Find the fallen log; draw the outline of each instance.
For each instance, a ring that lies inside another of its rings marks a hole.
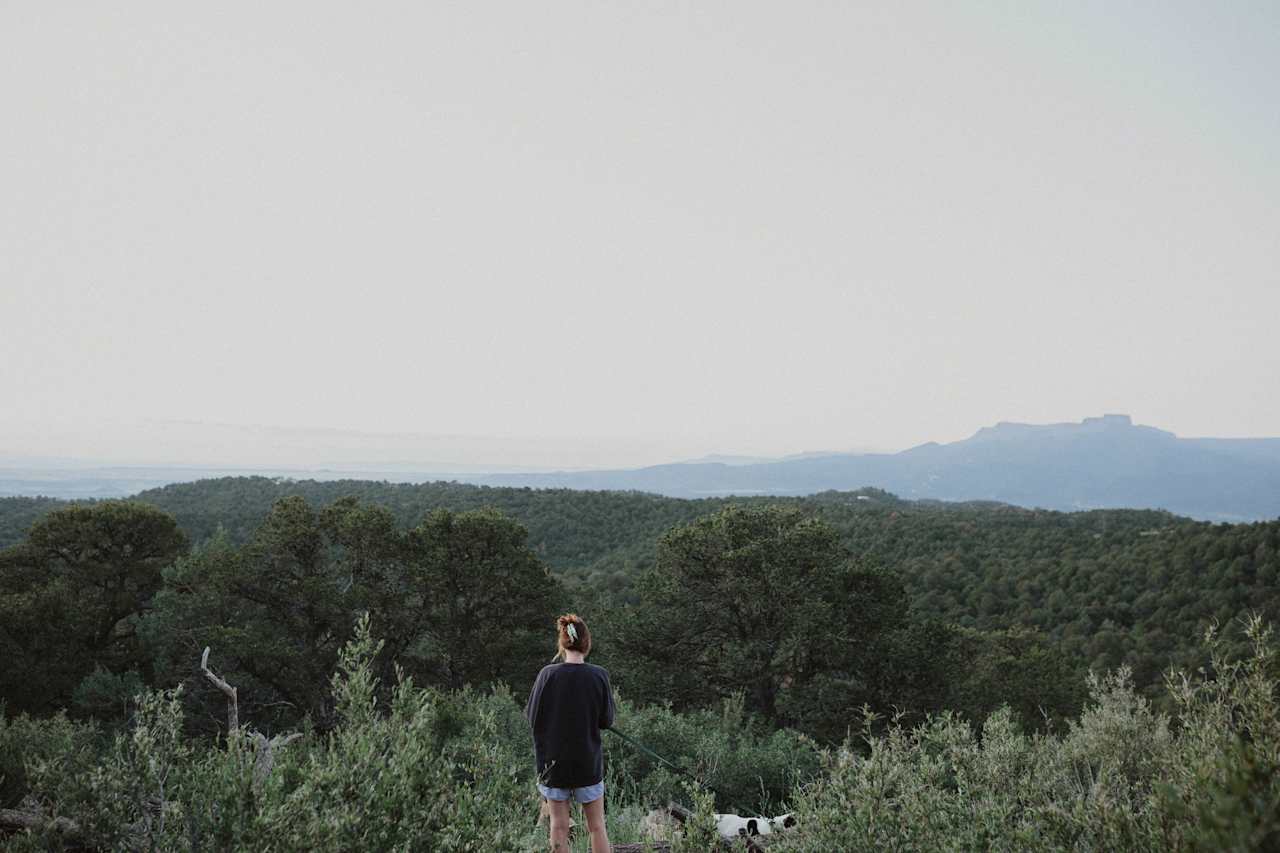
[[[671,842],[661,841],[652,841],[647,843],[627,843],[611,845],[611,853],[645,853],[650,850],[654,853],[670,853],[672,846]],[[725,850],[744,851],[748,853],[760,853],[769,842],[765,837],[743,838],[733,842],[723,841],[720,847]]]
[[[80,832],[80,826],[74,821],[65,817],[58,817],[51,820],[41,812],[10,809],[0,809],[0,827],[4,827],[17,830],[43,830],[50,827],[61,834],[69,836],[77,836]]]

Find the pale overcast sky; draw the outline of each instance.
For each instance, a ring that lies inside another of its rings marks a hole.
[[[521,448],[554,436],[566,464],[628,464],[711,452],[780,454],[812,449],[891,448],[958,439],[1000,419],[1050,423],[1115,411],[1183,435],[1280,436],[1280,6],[1273,2],[896,3],[329,3],[9,2],[0,5],[0,452],[147,457],[133,423],[160,445],[167,421],[493,437]]]

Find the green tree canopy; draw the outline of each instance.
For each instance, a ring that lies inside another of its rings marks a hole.
[[[244,712],[264,725],[292,724],[305,714],[324,727],[334,720],[327,694],[329,676],[360,612],[369,612],[375,630],[387,637],[377,664],[384,682],[390,684],[396,663],[420,683],[447,685],[532,682],[540,655],[532,632],[548,632],[561,588],[526,544],[524,527],[496,511],[434,512],[412,531],[400,530],[388,510],[345,497],[318,511],[296,495],[277,502],[249,542],[238,548],[218,536],[166,573],[166,588],[159,596],[147,632],[158,651],[159,668],[169,681],[186,678],[194,693],[215,707],[223,701],[192,670],[204,647],[211,646],[219,673],[238,686]]]
[[[894,578],[856,561],[840,544],[832,527],[789,506],[735,506],[671,531],[660,539],[656,566],[640,580],[640,601],[618,622],[618,642],[633,661],[623,682],[634,698],[644,700],[646,694],[668,698],[680,706],[703,705],[737,692],[744,692],[747,708],[775,722],[802,722],[814,716],[837,714],[871,689],[865,675],[880,637],[899,622],[905,607],[903,588]]]
[[[24,543],[0,551],[0,689],[11,709],[44,712],[72,705],[75,690],[91,675],[92,693],[110,694],[113,680],[138,684],[138,671],[147,665],[138,637],[138,620],[149,608],[154,594],[161,587],[161,570],[187,551],[188,542],[171,515],[147,504],[125,501],[106,501],[55,509],[33,524]]]
[[[540,667],[554,651],[554,616],[565,595],[561,585],[526,544],[527,532],[523,526],[495,510],[481,510],[458,513],[437,509],[408,534],[408,563],[411,581],[416,587],[413,605],[402,609],[403,616],[419,626],[424,642],[416,649],[420,660],[432,664],[430,681],[453,688],[503,681],[521,691],[528,688]]]

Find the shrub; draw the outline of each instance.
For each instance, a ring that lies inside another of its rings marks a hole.
[[[1218,637],[1207,637],[1214,667],[1195,676],[1171,676],[1168,684],[1180,711],[1174,720],[1156,712],[1135,692],[1127,670],[1089,680],[1091,698],[1083,714],[1061,735],[1021,733],[1007,708],[993,714],[978,733],[950,714],[935,716],[911,730],[894,723],[883,736],[873,735],[873,714],[865,722],[862,743],[851,742],[822,756],[826,772],[799,793],[795,808],[801,829],[777,850],[869,849],[1132,850],[1273,850],[1280,841],[1280,735],[1276,708],[1277,676],[1270,634],[1255,618],[1245,629],[1254,647],[1251,658],[1233,663]]]
[[[775,730],[745,712],[741,694],[723,700],[718,711],[707,710],[678,713],[665,706],[637,706],[620,701],[615,724],[623,733],[697,777],[715,791],[714,803],[717,811],[759,814],[769,813],[785,801],[798,780],[809,780],[820,770],[819,751],[808,737],[788,729]],[[687,778],[620,738],[605,733],[607,766],[612,777],[629,784],[633,797],[652,806],[662,806],[672,800],[683,801]]]
[[[4,705],[0,702],[0,808],[14,808],[32,792],[28,776],[27,765],[34,764],[51,767],[54,775],[67,776],[86,774],[97,762],[99,750],[99,731],[92,723],[73,722],[63,713],[44,719],[33,718],[24,713],[12,718],[6,715]]]
[[[142,845],[152,847],[165,837],[171,819],[181,811],[177,780],[188,760],[191,748],[182,735],[182,710],[179,690],[143,692],[135,701],[127,731],[117,732],[101,755],[93,756],[87,746],[84,732],[59,726],[52,730],[62,750],[29,756],[25,762],[31,792],[49,817],[68,817],[78,828],[76,839],[97,848],[118,849]]]
[[[235,844],[275,849],[342,850],[523,850],[530,839],[537,795],[500,735],[502,726],[494,705],[515,706],[506,696],[467,709],[462,701],[435,691],[416,689],[409,678],[399,681],[384,714],[377,709],[378,685],[371,672],[380,644],[373,642],[366,618],[358,624],[354,639],[342,650],[333,686],[339,724],[322,740],[298,751],[287,751],[259,788],[247,783],[246,760],[232,748],[220,757],[222,785],[202,792],[205,804],[192,831],[210,839],[232,838]],[[207,772],[193,774],[196,781],[214,776]]]
[[[1126,669],[1088,680],[1090,699],[1079,717],[1057,732],[1025,731],[1008,706],[997,710],[976,731],[962,716],[943,712],[914,727],[864,711],[855,726],[862,733],[835,749],[820,750],[802,734],[771,730],[731,697],[717,710],[677,714],[667,707],[619,704],[618,723],[630,736],[681,765],[717,790],[716,797],[622,740],[607,741],[608,821],[614,842],[637,841],[645,811],[674,799],[694,807],[680,850],[709,849],[713,810],[766,815],[794,810],[800,826],[769,847],[771,851],[822,851],[842,849],[1013,850],[1280,850],[1280,718],[1276,708],[1278,673],[1270,632],[1254,619],[1245,630],[1252,654],[1240,660],[1215,633],[1207,638],[1212,665],[1194,674],[1168,677],[1173,716],[1157,711],[1135,689]],[[401,674],[392,689],[382,690],[373,669],[379,650],[365,618],[358,623],[331,683],[337,723],[324,734],[304,730],[293,745],[241,728],[220,745],[184,739],[181,691],[144,692],[132,703],[126,729],[109,735],[59,716],[46,720],[0,717],[0,769],[6,806],[38,803],[46,816],[72,820],[75,844],[100,849],[183,849],[516,851],[545,849],[546,831],[533,823],[538,808],[528,727],[509,691],[421,690]],[[66,839],[52,828],[5,838],[7,850],[61,849]]]

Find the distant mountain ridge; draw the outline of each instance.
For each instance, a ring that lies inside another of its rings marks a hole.
[[[167,484],[218,476],[251,474],[292,479],[339,479],[415,483],[446,481],[496,486],[640,491],[680,498],[768,495],[797,496],[874,487],[911,499],[990,501],[1065,511],[1100,508],[1162,509],[1201,520],[1239,522],[1280,518],[1280,438],[1183,438],[1154,427],[1134,424],[1127,415],[1109,414],[1075,423],[1033,424],[1002,422],[980,429],[967,439],[944,444],[930,442],[899,452],[808,452],[777,458],[716,454],[692,460],[630,469],[521,472],[484,466],[468,471],[441,466],[345,467],[240,469],[151,467],[78,467],[32,460],[10,468],[0,458],[0,495],[75,498],[122,497]]]
[[[771,494],[799,495],[869,486],[884,489],[906,498],[952,500],[992,500],[1028,507],[1064,510],[1127,507],[1161,509],[1203,520],[1238,522],[1280,517],[1280,439],[1185,439],[1154,427],[1134,424],[1128,415],[1109,414],[1073,423],[1038,425],[1004,422],[981,429],[970,438],[947,444],[931,442],[898,453],[825,455],[753,463],[691,462],[625,470],[482,476],[473,480],[487,485],[646,491],[676,497]]]

